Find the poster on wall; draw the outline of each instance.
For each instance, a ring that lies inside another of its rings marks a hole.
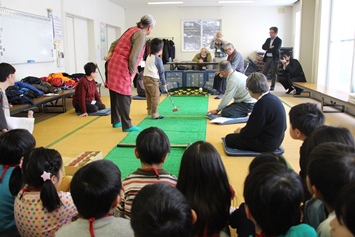
[[[103,61],[105,56],[107,54],[107,50],[106,35],[107,35],[106,30],[106,24],[102,22],[100,24],[100,48],[101,50],[100,57]]]

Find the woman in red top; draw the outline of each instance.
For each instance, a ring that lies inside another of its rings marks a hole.
[[[106,85],[110,92],[111,112],[111,123],[114,128],[121,127],[124,132],[140,131],[141,127],[132,126],[130,117],[131,93],[131,86],[138,67],[141,61],[144,53],[146,40],[146,35],[149,35],[152,31],[156,21],[151,15],[144,15],[137,24],[137,26],[129,28],[119,39],[112,43],[111,47],[108,54],[105,58],[108,62],[108,77],[106,83]]]
[[[93,113],[106,108],[102,102],[99,94],[97,90],[96,85],[95,79],[97,74],[97,65],[89,61],[84,67],[85,72],[85,76],[81,78],[76,87],[75,92],[73,98],[73,106],[80,117],[88,116],[88,113]]]

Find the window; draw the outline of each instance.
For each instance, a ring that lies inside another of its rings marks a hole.
[[[204,47],[209,48],[210,43],[215,36],[218,31],[221,31],[221,20],[183,20],[182,22],[183,40],[182,38],[183,43],[183,47],[182,51],[200,51],[200,49]]]
[[[352,18],[354,3],[346,0],[333,0],[332,2],[330,28],[329,56],[328,61],[328,86],[340,89],[349,92],[354,92],[355,88],[353,88],[355,79],[353,75],[354,67],[354,49],[355,27],[355,22]],[[349,6],[353,4],[353,8]]]

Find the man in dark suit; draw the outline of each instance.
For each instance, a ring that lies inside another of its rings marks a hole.
[[[273,91],[277,80],[277,76],[278,66],[280,58],[280,49],[282,44],[282,40],[277,36],[278,32],[278,28],[276,27],[271,27],[269,30],[270,39],[269,37],[262,46],[262,49],[266,51],[266,52],[263,59],[264,63],[264,67],[262,71],[262,73],[266,76],[269,71],[271,71],[272,80],[270,88],[270,91]]]

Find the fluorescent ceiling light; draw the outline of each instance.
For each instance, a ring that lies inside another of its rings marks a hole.
[[[158,5],[173,4],[183,4],[183,2],[181,1],[175,1],[173,2],[147,2],[147,4],[152,5]]]
[[[239,0],[233,0],[227,1],[221,0],[223,1],[218,1],[218,3],[252,3],[255,1],[253,0],[241,0],[237,1]]]

